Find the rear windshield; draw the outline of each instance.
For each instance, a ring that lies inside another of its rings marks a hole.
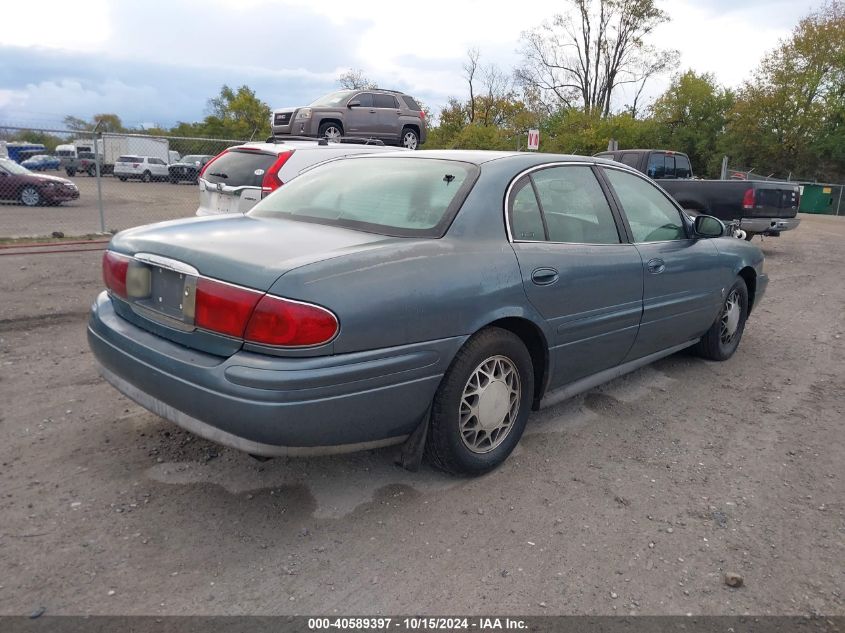
[[[255,151],[233,150],[220,156],[211,163],[202,177],[207,181],[213,183],[220,183],[230,186],[251,186],[260,187],[265,173],[274,163],[277,159],[278,155]]]
[[[143,162],[142,158],[138,156],[126,155],[119,157],[116,162],[127,163]]]
[[[442,237],[478,175],[478,168],[471,164],[449,160],[414,158],[365,157],[333,161],[304,173],[255,206],[249,215],[261,217],[276,217],[345,227],[386,235],[404,237]]]

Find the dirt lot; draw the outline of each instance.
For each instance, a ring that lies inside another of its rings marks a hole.
[[[86,308],[99,289],[99,253],[0,257],[0,614],[25,614],[44,606],[49,614],[413,614],[744,614],[845,614],[845,429],[845,218],[805,216],[800,230],[763,243],[771,282],[768,296],[752,316],[737,356],[722,365],[679,354],[549,410],[533,414],[521,445],[504,467],[480,479],[452,479],[426,468],[415,475],[393,466],[391,449],[327,459],[257,461],[190,436],[124,399],[97,376],[85,339]],[[722,582],[726,571],[741,573],[745,585],[733,590]]]
[[[165,182],[144,183],[134,180],[123,182],[111,176],[103,176],[101,184],[106,230],[120,230],[144,224],[194,215],[198,205],[198,191],[195,185],[185,182],[176,185]],[[44,206],[29,208],[18,204],[0,203],[0,237],[22,237],[50,235],[54,231],[61,231],[68,235],[84,235],[100,231],[100,219],[95,178],[82,175],[70,178],[80,189],[80,199],[57,206]],[[65,177],[64,172],[47,172],[47,174]]]

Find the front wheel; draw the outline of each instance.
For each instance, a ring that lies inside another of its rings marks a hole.
[[[76,172],[75,169],[71,169],[69,168],[65,170],[68,177],[72,177],[75,176]]]
[[[97,171],[96,166],[92,165],[88,168],[87,173],[89,177],[96,177],[97,173]]]
[[[28,207],[33,207],[38,206],[41,202],[41,196],[39,191],[35,187],[27,186],[21,190],[19,198],[22,204]]]
[[[413,150],[417,150],[419,143],[419,137],[417,133],[414,129],[410,128],[404,128],[402,132],[402,146],[408,149]]]
[[[425,449],[428,460],[437,468],[455,474],[479,475],[495,468],[509,456],[522,435],[530,410],[534,387],[534,375],[531,357],[522,340],[510,331],[491,327],[474,334],[458,353],[443,378],[434,398],[429,431]]]
[[[744,236],[745,241],[751,241],[752,239],[755,235],[754,233],[746,232],[745,238]]]
[[[145,183],[150,183],[152,180],[152,175],[150,171],[144,171],[141,180]]]
[[[328,142],[339,143],[343,135],[343,130],[339,125],[330,122],[328,123],[323,123],[319,128],[318,137],[322,138],[326,138]]]
[[[695,350],[699,355],[709,360],[722,361],[728,360],[735,353],[743,333],[748,314],[748,292],[746,282],[739,276],[728,291],[728,292],[718,317],[709,329],[696,345]]]

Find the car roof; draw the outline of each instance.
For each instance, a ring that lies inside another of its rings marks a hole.
[[[316,138],[312,141],[306,140],[299,140],[279,141],[275,143],[259,142],[251,142],[229,148],[231,150],[245,148],[279,154],[292,150],[337,148],[344,147],[349,148],[351,152],[357,149],[366,147],[372,149],[378,148],[378,150],[394,150],[397,148],[388,148],[383,145],[359,143],[341,143],[319,144]]]
[[[553,162],[574,162],[612,165],[617,168],[620,164],[611,160],[593,156],[531,152],[476,150],[421,150],[412,152],[404,151],[394,151],[380,156],[390,157],[394,156],[408,158],[416,157],[449,160],[455,160],[480,165],[494,161],[506,160],[523,163],[527,166]]]

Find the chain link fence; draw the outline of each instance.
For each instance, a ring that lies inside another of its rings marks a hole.
[[[198,206],[197,175],[207,160],[229,147],[247,142],[243,140],[90,132],[65,129],[23,127],[0,122],[0,238],[47,237],[59,232],[67,236],[80,236],[117,231],[148,223],[194,216]]]

